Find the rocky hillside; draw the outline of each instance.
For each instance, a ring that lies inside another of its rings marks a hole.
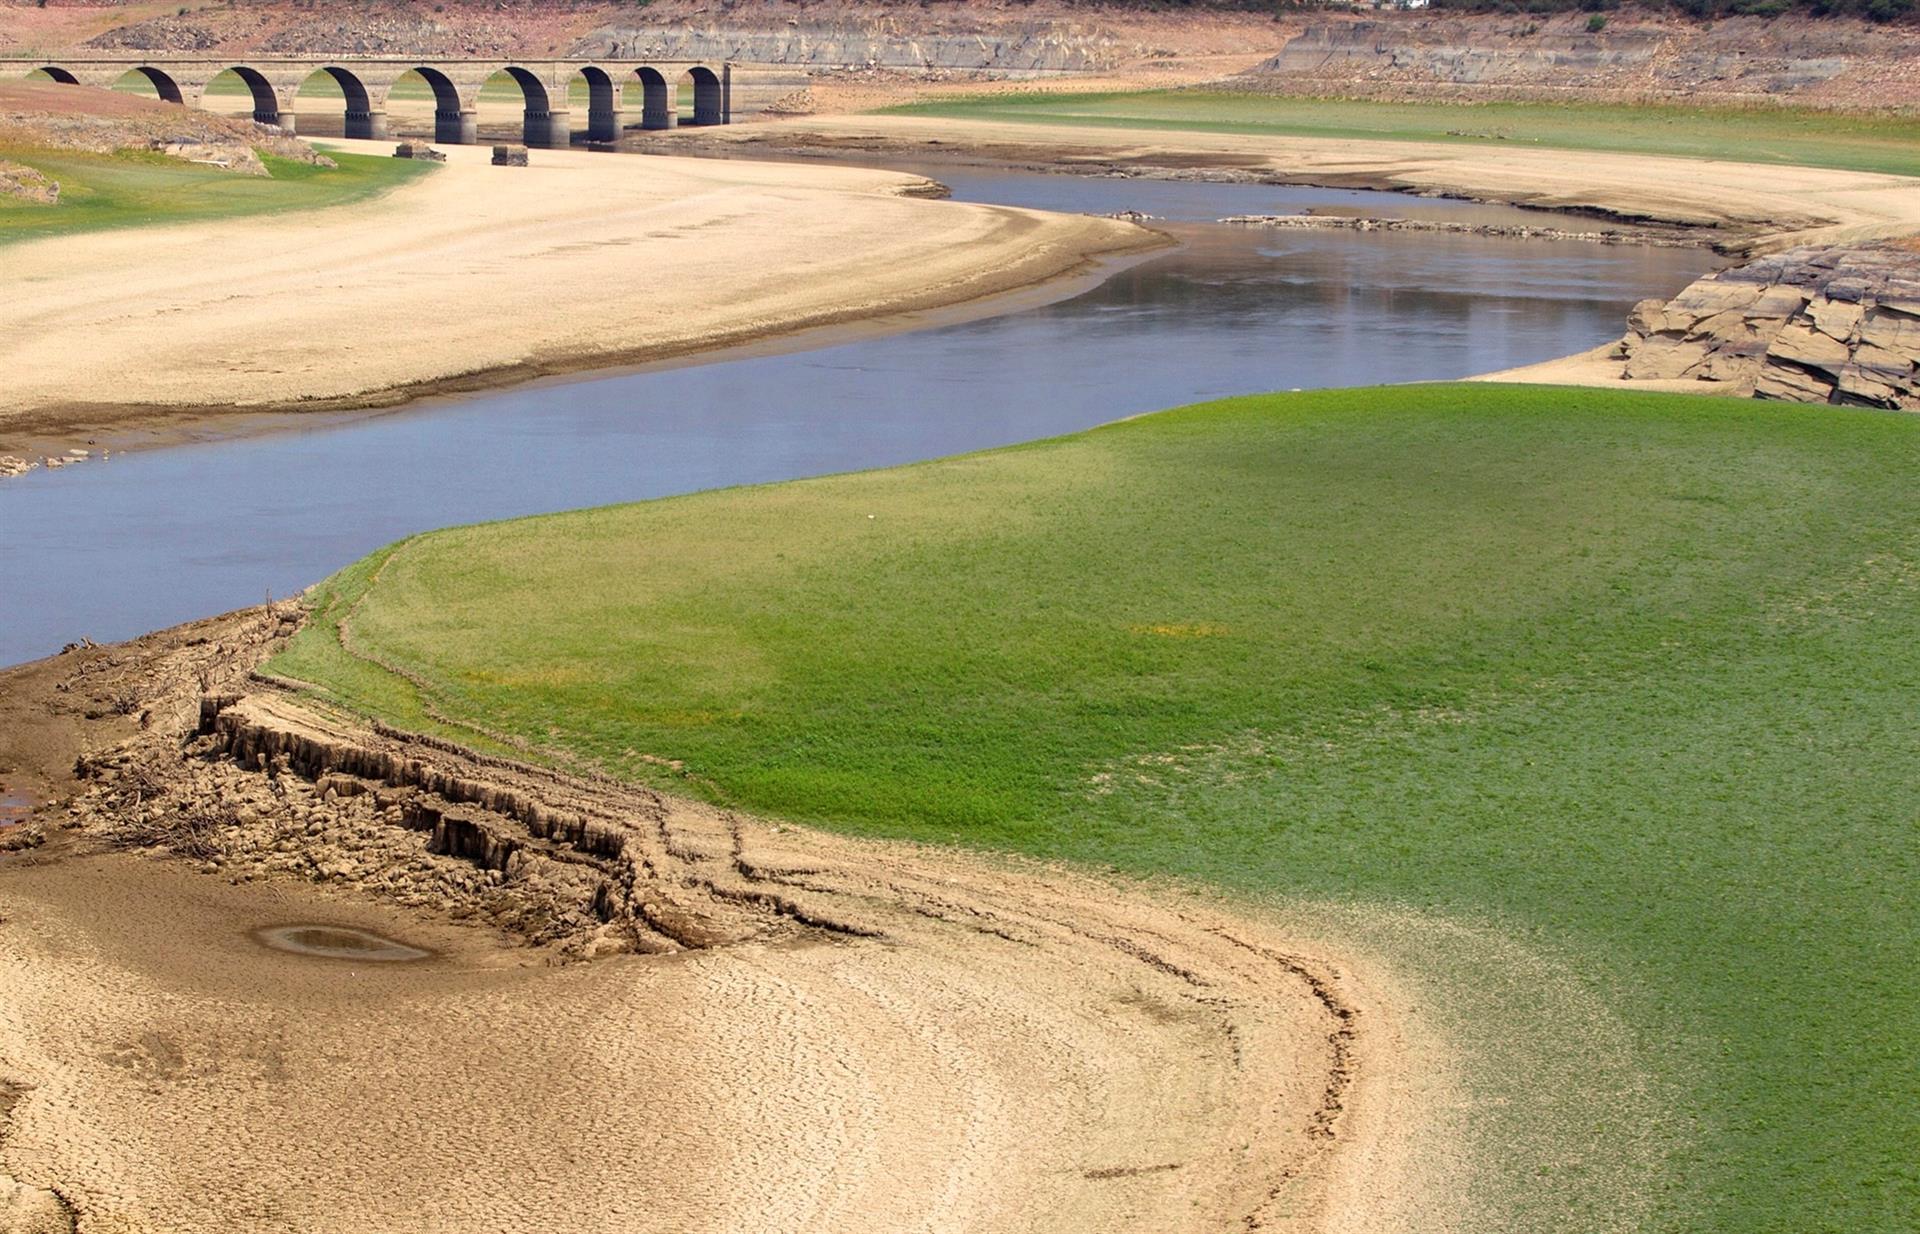
[[[1699,279],[1671,301],[1648,300],[1636,307],[1619,350],[1628,380],[1694,379],[1763,398],[1920,411],[1920,252],[1911,242],[1836,249],[1800,248]]]
[[[798,0],[759,3],[663,0],[642,4],[587,0],[442,0],[431,5],[390,0],[261,0],[245,3],[50,3],[44,8],[0,0],[0,50],[193,51],[366,54],[401,52],[434,55],[638,55],[802,66],[936,68],[1015,72],[1090,70],[1154,58],[1258,54],[1278,49],[1284,37],[1269,13],[1246,12],[1244,3],[1076,3],[1071,0]]]
[[[1774,99],[1845,108],[1920,108],[1920,41],[1909,26],[1890,27],[1852,18],[1741,17],[1701,22],[1624,10],[1611,14],[1447,16],[1402,14],[1314,19],[1277,54],[1242,79],[1251,88],[1293,93],[1404,97],[1476,95],[1486,97],[1705,98],[1727,101]]]
[[[1064,75],[1186,68],[1185,82],[1217,78],[1253,68],[1237,85],[1276,92],[1404,97],[1709,97],[1730,100],[1782,98],[1835,107],[1920,108],[1920,41],[1912,23],[1878,24],[1856,17],[1795,15],[1697,20],[1665,8],[1620,8],[1604,13],[1476,15],[1437,11],[1358,13],[1240,0],[618,0],[221,0],[166,4],[145,0],[0,0],[0,54],[164,51],[233,54],[390,54],[518,56],[640,56],[786,67],[798,82],[809,72],[854,69],[945,75]]]

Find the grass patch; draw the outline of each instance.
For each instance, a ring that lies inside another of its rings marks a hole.
[[[921,101],[885,109],[885,113],[997,121],[1284,136],[1505,144],[1706,158],[1920,175],[1920,118],[1861,116],[1794,108],[1513,102],[1453,103],[1434,101],[1406,103],[1185,91],[1123,93],[1043,93]]]
[[[61,184],[60,203],[52,207],[0,203],[0,243],[36,237],[120,227],[224,218],[274,211],[302,210],[357,202],[398,186],[427,171],[425,163],[340,153],[333,169],[267,155],[263,160],[271,173],[268,177],[245,176],[148,152],[124,152],[108,155],[0,147],[0,157],[35,168]]]
[[[1698,1231],[1896,1231],[1920,1226],[1919,1140],[1920,798],[1920,418],[1620,392],[1453,385],[1257,396],[1159,414],[1075,436],[919,466],[443,531],[407,540],[319,588],[320,617],[273,666],[361,710],[434,729],[425,706],[579,756],[610,772],[854,832],[974,844],[1207,880],[1246,892],[1391,902],[1464,918],[1494,919],[1581,961],[1687,1123],[1665,1176],[1633,1180],[1657,1197],[1653,1228]],[[354,645],[427,681],[432,696],[341,648],[337,621],[350,609]],[[670,779],[651,758],[684,759],[691,780]]]

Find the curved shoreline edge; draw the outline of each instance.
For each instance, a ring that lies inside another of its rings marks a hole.
[[[1170,246],[1166,235],[1123,221],[924,199],[924,179],[880,170],[544,151],[528,178],[499,180],[478,150],[459,149],[439,174],[354,207],[285,216],[52,238],[15,247],[12,275],[35,289],[11,304],[0,359],[17,377],[0,409],[0,454],[56,455],[89,439],[114,450],[255,431],[280,416],[379,412],[422,400],[706,356],[835,331],[874,333],[984,316],[1073,294],[1096,270]],[[141,374],[135,398],[60,347],[78,332],[119,357],[121,371]],[[133,325],[122,306],[145,295],[162,326]],[[147,273],[149,246],[165,241],[172,264]],[[357,275],[351,284],[330,273],[330,244]],[[237,273],[220,270],[215,253],[231,246]],[[505,204],[467,200],[498,189]]]
[[[1725,249],[1756,251],[1824,237],[1920,232],[1920,181],[1881,174],[1679,160],[1661,156],[1581,153],[1582,180],[1564,169],[1564,151],[1448,147],[1406,142],[1343,142],[1201,133],[1119,130],[889,116],[846,116],[792,120],[697,136],[694,149],[906,156],[928,152],[934,131],[943,157],[997,165],[1175,178],[1235,175],[1271,182],[1457,197],[1639,224]],[[1075,225],[1039,242],[1000,241],[1003,264],[952,270],[863,300],[787,300],[776,313],[711,317],[707,329],[629,342],[573,327],[567,342],[546,344],[420,377],[381,375],[342,384],[336,372],[289,385],[287,394],[253,398],[62,399],[29,392],[14,410],[0,408],[0,456],[54,457],[83,445],[119,450],[268,431],[295,416],[359,417],[430,400],[656,364],[697,362],[745,347],[818,345],[820,331],[846,331],[849,337],[990,315],[1070,295],[1092,269],[1154,252],[1169,240],[1132,224],[992,206],[946,204],[943,208],[999,217],[1004,227]],[[804,159],[773,163],[626,157],[631,175],[670,165],[740,182],[763,178],[800,184],[825,175],[868,195],[921,195],[925,181],[880,169],[821,166]],[[430,211],[423,188],[408,188],[346,211],[378,228],[393,214]],[[1602,382],[1611,375],[1569,356],[1529,370],[1546,381]],[[608,156],[543,151],[563,175],[607,168]],[[1684,164],[1698,183],[1676,184],[1675,164]],[[14,357],[15,371],[33,373],[32,357]],[[474,157],[457,150],[456,170]]]
[[[81,439],[100,439],[117,451],[244,437],[310,424],[319,416],[347,421],[478,395],[566,382],[601,379],[662,367],[677,367],[815,347],[959,323],[1042,306],[1070,298],[1132,262],[1146,259],[1175,245],[1165,234],[1143,227],[1139,241],[1109,248],[1089,248],[955,296],[941,289],[867,308],[835,310],[772,325],[746,327],[706,339],[591,352],[557,354],[336,396],[231,404],[117,403],[54,405],[34,415],[31,430],[14,430],[0,420],[0,454],[51,455]]]
[[[721,1177],[734,1207],[714,1229],[796,1214],[801,1179],[822,1177],[864,1229],[904,1228],[929,1215],[947,1228],[1011,1228],[1056,1205],[1068,1229],[1110,1229],[1121,1214],[1162,1213],[1165,1230],[1371,1231],[1480,1228],[1515,1187],[1496,1161],[1498,1135],[1511,1121],[1604,1169],[1589,1194],[1555,1198],[1631,1229],[1635,1189],[1597,1189],[1653,1165],[1659,1145],[1628,1138],[1600,1163],[1588,1128],[1658,1115],[1622,1030],[1562,962],[1519,946],[1496,927],[1450,922],[1393,906],[1246,901],[1211,888],[765,822],[636,787],[518,762],[333,714],[277,687],[250,668],[289,636],[300,618],[282,603],[6,670],[0,753],[41,763],[48,844],[0,862],[0,969],[27,998],[0,1028],[12,1117],[0,1136],[5,1172],[69,1217],[211,1229],[247,1194],[180,1193],[177,1151],[220,1158],[227,1177],[272,1177],[291,1136],[326,1134],[363,1147],[366,1166],[298,1193],[333,1219],[411,1228],[383,1209],[390,1160],[415,1192],[453,1191],[495,1213],[556,1197],[475,1161],[540,1162],[579,1133],[537,1116],[502,1134],[482,1111],[530,1065],[619,1088],[608,1062],[651,1080],[633,1152],[748,1128],[752,1160],[696,1159],[644,1179],[649,1209],[695,1219]],[[287,960],[253,946],[248,930],[291,912],[406,939],[444,956],[401,977]],[[287,1076],[330,1093],[362,1069],[413,1093],[408,1120],[315,1125],[323,1102],[258,1107],[241,1066],[258,1037]],[[240,812],[215,872],[155,849],[133,785]],[[143,714],[48,715],[38,749],[21,748],[19,715],[55,696],[108,696],[135,679],[147,692]],[[384,1139],[447,1118],[493,1151],[427,1163]],[[256,798],[308,813],[310,874],[284,868],[269,817],[247,817]],[[442,1049],[473,1019],[526,1045],[469,1059],[460,1085],[444,1085]],[[732,1016],[727,1049],[697,1045],[673,1009],[689,1003]],[[90,1035],[133,1034],[132,1064],[63,1050],[78,1017]],[[1421,956],[1489,973],[1491,996],[1454,998]],[[574,1052],[573,1040],[610,1015],[635,1047]],[[888,1202],[925,1194],[947,1207],[895,1225]],[[1081,1106],[1067,1141],[1036,1143],[1032,1130]],[[180,1092],[170,1104],[125,1081],[125,1064]],[[954,1123],[967,1129],[951,1160],[923,1150]],[[820,1125],[865,1127],[852,1143],[811,1134]],[[577,1220],[619,1187],[578,1191]],[[516,870],[511,890],[482,876],[501,860]],[[139,926],[158,912],[180,922],[178,935]],[[283,1004],[311,1022],[291,1032],[272,1009]],[[366,1016],[403,995],[404,1017]],[[1567,1032],[1539,1034],[1525,1004],[1541,1016]],[[1541,1097],[1540,1074],[1575,1082]],[[864,1074],[850,1097],[835,1076]]]

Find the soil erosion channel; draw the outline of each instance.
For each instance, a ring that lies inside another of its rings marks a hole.
[[[1567,223],[1551,214],[1386,193],[969,171],[927,167],[962,200],[1067,212],[1144,211],[1185,242],[1182,249],[1115,272],[1099,285],[1060,302],[973,321],[819,346],[819,335],[770,353],[519,389],[342,424],[314,425],[247,439],[145,451],[0,482],[0,575],[9,591],[9,618],[0,624],[0,665],[47,654],[78,638],[116,639],[295,591],[396,537],[453,524],[902,463],[1079,430],[1131,414],[1239,393],[1460,377],[1558,358],[1616,338],[1635,300],[1674,293],[1714,263],[1704,251],[1458,235],[1270,231],[1219,226],[1217,218],[1308,210],[1488,223]]]

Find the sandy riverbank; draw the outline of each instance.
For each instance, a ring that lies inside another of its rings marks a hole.
[[[0,1206],[119,1230],[553,1228],[640,1231],[1388,1230],[1460,1228],[1470,1175],[1453,1064],[1383,968],[1221,902],[1059,870],[765,824],[650,792],[484,759],[335,718],[244,679],[245,669],[286,635],[285,612],[256,610],[0,673],[0,774],[36,800],[47,843],[0,859],[0,1094],[13,1105],[0,1128]],[[256,931],[302,921],[355,927],[434,952],[431,961],[385,965],[290,956],[258,945]],[[195,835],[193,862],[120,852],[130,836]],[[501,810],[586,822],[574,840],[536,838]],[[248,690],[195,745],[202,691]],[[477,827],[493,844],[440,842],[458,827]],[[205,810],[227,812],[216,834],[196,831]],[[506,879],[488,864],[511,842]]]
[[[1598,152],[1487,145],[1293,137],[1006,122],[914,116],[857,115],[816,117],[698,132],[688,139],[747,150],[760,147],[815,153],[959,158],[1072,171],[1145,175],[1223,174],[1334,187],[1371,188],[1450,196],[1707,229],[1726,247],[1767,252],[1799,244],[1852,242],[1920,233],[1920,179],[1885,174]]]
[[[1082,271],[1097,258],[1161,244],[1154,234],[1122,222],[911,198],[918,179],[877,170],[538,151],[531,169],[491,168],[485,148],[454,148],[438,173],[368,205],[238,221],[92,233],[10,246],[0,296],[0,453],[49,452],[87,437],[249,412],[380,406],[427,394],[684,354],[823,325],[958,305]],[[386,154],[389,144],[342,143],[342,147]]]
[[[891,315],[990,307],[994,297],[1088,270],[1097,259],[1159,242],[1124,222],[905,198],[919,181],[883,169],[539,151],[532,169],[492,169],[482,148],[453,148],[445,169],[374,204],[296,215],[52,239],[11,247],[2,283],[20,291],[0,304],[0,359],[11,379],[0,393],[0,454],[55,455],[92,441],[121,448],[250,431],[265,413],[356,410],[561,374],[658,360],[825,325],[855,325]],[[1461,196],[1664,223],[1752,249],[1920,232],[1920,181],[1884,175],[1608,154],[1395,142],[1338,141],[881,116],[814,117],[685,135],[687,148],[960,158],[1096,173],[1215,174]]]
[[[1497,383],[1624,388],[1653,392],[1730,397],[1751,397],[1751,390],[1732,383],[1702,381],[1686,378],[1626,380],[1626,362],[1617,356],[1617,344],[1610,342],[1587,351],[1534,364],[1468,377],[1468,381]]]
[[[1387,141],[1333,140],[891,116],[826,116],[702,133],[691,139],[704,144],[801,154],[928,158],[1102,174],[1185,177],[1227,174],[1254,179],[1450,196],[1610,217],[1678,229],[1729,251],[1758,254],[1805,244],[1832,245],[1912,236],[1920,231],[1920,179],[1882,174],[1619,154]],[[1610,343],[1574,355],[1470,378],[1479,381],[1619,387],[1626,369]],[[1732,395],[1731,387],[1685,379],[1632,381],[1635,390]]]

